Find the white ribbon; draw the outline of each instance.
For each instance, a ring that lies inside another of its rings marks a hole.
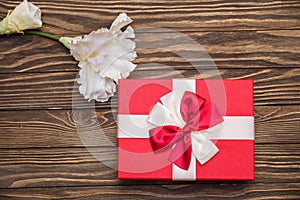
[[[176,90],[167,94],[160,98],[162,104],[158,102],[152,109],[149,114],[148,120],[147,121],[152,124],[156,126],[174,125],[182,128],[185,126],[186,122],[182,118],[180,111],[180,104],[181,100],[176,93]],[[219,150],[214,143],[209,139],[209,134],[216,135],[220,134],[221,124],[218,125],[207,130],[199,131],[192,131],[191,133],[192,147],[192,151],[197,160],[203,165],[213,157]]]
[[[209,133],[207,133],[210,139],[215,140],[254,140],[254,126],[253,128],[254,120],[254,116],[222,116],[224,120],[222,125],[221,132],[218,134],[212,135],[214,127],[204,131],[206,132],[212,131]],[[122,114],[118,114],[118,138],[140,138],[149,139],[149,130],[156,127],[156,126],[149,123],[147,121],[149,117],[148,115],[123,114]]]

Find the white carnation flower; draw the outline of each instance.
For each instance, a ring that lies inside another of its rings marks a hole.
[[[94,99],[97,101],[101,102],[105,102],[109,100],[109,98],[113,96],[115,91],[116,91],[116,86],[112,79],[108,78],[104,78],[99,75],[100,74],[96,72],[93,70],[89,70],[92,69],[88,66],[85,65],[88,63],[80,63],[79,66],[81,69],[79,73],[80,77],[77,81],[80,85],[79,89],[80,93],[84,95],[84,98],[90,100]]]
[[[41,15],[41,10],[36,6],[26,0],[25,0],[17,6],[13,11],[8,13],[8,14],[0,23],[0,34],[22,33],[23,30],[29,29],[33,29],[38,28],[42,26]]]
[[[116,86],[112,87],[113,81],[116,82],[120,79],[127,78],[131,72],[135,69],[136,65],[132,63],[136,56],[136,52],[134,50],[136,46],[134,41],[132,40],[135,36],[133,28],[129,26],[127,28],[124,32],[120,29],[132,22],[132,21],[125,13],[121,13],[114,21],[110,29],[102,28],[87,35],[79,39],[80,38],[73,39],[70,46],[71,52],[75,59],[79,61],[80,73],[80,78],[77,83],[82,84],[80,87],[80,93],[84,95],[85,98],[90,100],[93,99],[103,102],[106,98],[101,98],[112,96]],[[99,86],[105,87],[103,89]]]

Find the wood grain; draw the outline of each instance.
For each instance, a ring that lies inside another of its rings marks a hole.
[[[299,195],[299,191],[300,183],[283,183],[251,184],[247,182],[232,183],[228,182],[218,183],[219,182],[209,183],[201,183],[195,182],[195,183],[176,185],[154,185],[150,187],[147,185],[131,186],[127,187],[121,186],[103,186],[81,187],[56,187],[52,188],[4,189],[0,189],[0,195],[1,199],[36,199],[96,199],[119,199],[119,198],[132,200],[139,199],[188,199],[208,199],[217,200],[226,198],[227,199],[254,199],[258,200],[265,199],[298,199]]]
[[[109,27],[119,12],[126,12],[134,21],[132,25],[136,31],[136,37],[138,58],[134,61],[139,67],[132,73],[131,78],[217,78],[220,74],[223,78],[236,79],[254,79],[255,113],[255,126],[256,134],[255,151],[256,181],[206,181],[188,182],[154,181],[117,181],[115,171],[104,164],[116,164],[116,152],[114,146],[116,142],[116,115],[117,95],[109,103],[95,103],[96,113],[93,111],[94,103],[87,104],[79,93],[72,94],[73,88],[77,92],[78,85],[74,84],[78,70],[77,63],[63,46],[51,40],[29,35],[0,36],[0,199],[166,199],[300,199],[300,125],[300,60],[300,2],[295,0],[277,1],[262,0],[256,1],[194,0],[182,1],[152,0],[154,1],[138,0],[119,1],[113,0],[80,1],[76,0],[29,0],[42,8],[44,25],[41,30],[59,35],[70,36],[84,35],[101,27]],[[1,0],[0,5],[0,19],[6,16],[7,10],[16,6],[21,0]],[[101,135],[88,134],[93,130],[99,130],[100,125],[111,144],[107,143]],[[83,135],[85,140],[80,140],[77,129],[79,124],[83,125]],[[203,57],[206,52],[211,56],[219,71],[208,57]],[[89,148],[84,148],[83,141],[91,141]],[[190,46],[194,41],[204,48],[199,50],[199,46]],[[102,157],[102,163],[95,158]],[[145,27],[157,27],[150,30]],[[72,102],[76,109],[72,111]],[[156,29],[162,27],[170,29]]]
[[[163,181],[120,181],[116,179],[116,170],[109,167],[106,165],[117,166],[117,156],[116,149],[105,147],[95,148],[88,150],[84,148],[47,148],[17,149],[0,149],[0,188],[15,188],[34,187],[79,186],[104,185],[129,185],[177,184],[181,182]],[[280,144],[255,144],[255,170],[256,180],[253,182],[249,181],[249,185],[261,183],[299,183],[300,177],[300,159],[299,144],[290,145]],[[237,191],[233,187],[232,191]],[[92,156],[89,152],[93,152]],[[241,183],[234,183],[238,185]]]
[[[184,70],[197,68],[204,69],[210,69],[216,66],[220,69],[279,68],[296,68],[300,67],[300,32],[299,30],[254,31],[209,32],[167,33],[146,33],[136,30],[136,38],[138,58],[134,61],[138,66],[136,70],[162,70],[175,69]],[[75,72],[78,70],[77,63],[66,49],[61,45],[54,41],[36,36],[26,35],[23,36],[15,35],[14,36],[0,37],[0,63],[1,73],[30,72],[53,72],[70,71]],[[211,56],[206,56],[205,51]]]
[[[33,0],[31,1],[43,10],[44,30],[58,34],[65,33],[74,34],[83,33],[87,30],[91,31],[101,27],[109,27],[115,17],[121,12],[126,12],[131,18],[135,20],[135,26],[140,28],[145,27],[166,27],[181,31],[198,31],[211,30],[215,31],[226,30],[256,30],[279,29],[296,29],[300,27],[299,19],[300,15],[299,8],[300,6],[299,1],[292,0],[284,1],[270,1],[266,0],[254,1],[222,1],[216,0],[212,1],[204,0],[200,2],[196,0],[183,1],[175,0],[177,1],[158,0],[150,1],[142,0],[136,1],[132,0],[126,1],[88,1],[70,0],[68,1],[54,0],[50,2],[45,0]],[[21,1],[17,0],[3,0],[0,4],[0,17],[5,17],[8,9],[12,9]]]
[[[54,73],[42,73],[0,74],[0,110],[48,109],[72,109],[72,99],[74,108],[89,108],[94,106],[94,103],[87,103],[78,91],[78,85],[74,83],[76,79],[76,72],[58,72]],[[260,70],[256,69],[246,70],[204,70],[200,73],[196,70],[165,70],[163,74],[159,71],[134,71],[129,78],[221,78],[219,77],[234,79],[254,79],[255,83],[254,92],[254,97],[255,105],[273,105],[300,104],[300,92],[299,88],[300,80],[300,69],[266,69]],[[117,102],[117,95],[110,102],[104,103],[97,103],[95,108],[106,108],[115,107]]]
[[[18,111],[4,111],[0,112],[0,148],[15,148],[70,147],[84,147],[81,141],[85,138],[91,139],[85,143],[89,146],[108,146],[117,144],[116,133],[117,133],[116,116],[117,114],[116,109],[102,109],[95,112],[91,109],[81,109],[77,110],[40,110]],[[255,140],[256,144],[287,144],[298,143],[300,140],[300,125],[300,106],[257,106],[255,109],[255,131],[256,129]],[[101,129],[104,135],[94,134],[93,131],[99,132]],[[112,144],[105,141],[103,137],[107,137]],[[86,129],[81,131],[81,127]],[[81,134],[82,140],[79,138]]]

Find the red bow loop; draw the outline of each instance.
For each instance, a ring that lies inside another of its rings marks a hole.
[[[180,107],[180,112],[182,119],[186,122],[185,126],[181,128],[177,126],[170,125],[160,126],[149,130],[150,139],[151,145],[154,151],[156,151],[174,147],[169,157],[169,161],[181,168],[187,170],[189,167],[191,159],[192,149],[191,135],[189,134],[193,131],[199,131],[207,129],[216,125],[224,121],[216,106],[202,97],[194,93],[186,91],[183,96],[181,100]]]

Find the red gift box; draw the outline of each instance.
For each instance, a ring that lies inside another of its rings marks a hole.
[[[253,105],[253,80],[196,80],[174,79],[159,79],[155,80],[139,79],[120,79],[119,84],[118,130],[118,179],[165,180],[254,180],[254,128]],[[173,150],[175,145],[162,151],[154,151],[153,147],[150,140],[149,130],[153,129],[157,127],[149,122],[149,114],[153,111],[156,104],[162,104],[163,98],[175,91],[183,97],[188,90],[208,102],[212,102],[215,105],[223,119],[222,125],[217,135],[210,138],[218,150],[209,160],[201,164],[194,154],[194,149],[198,147],[193,146],[193,151],[187,169],[180,168],[168,159]]]

